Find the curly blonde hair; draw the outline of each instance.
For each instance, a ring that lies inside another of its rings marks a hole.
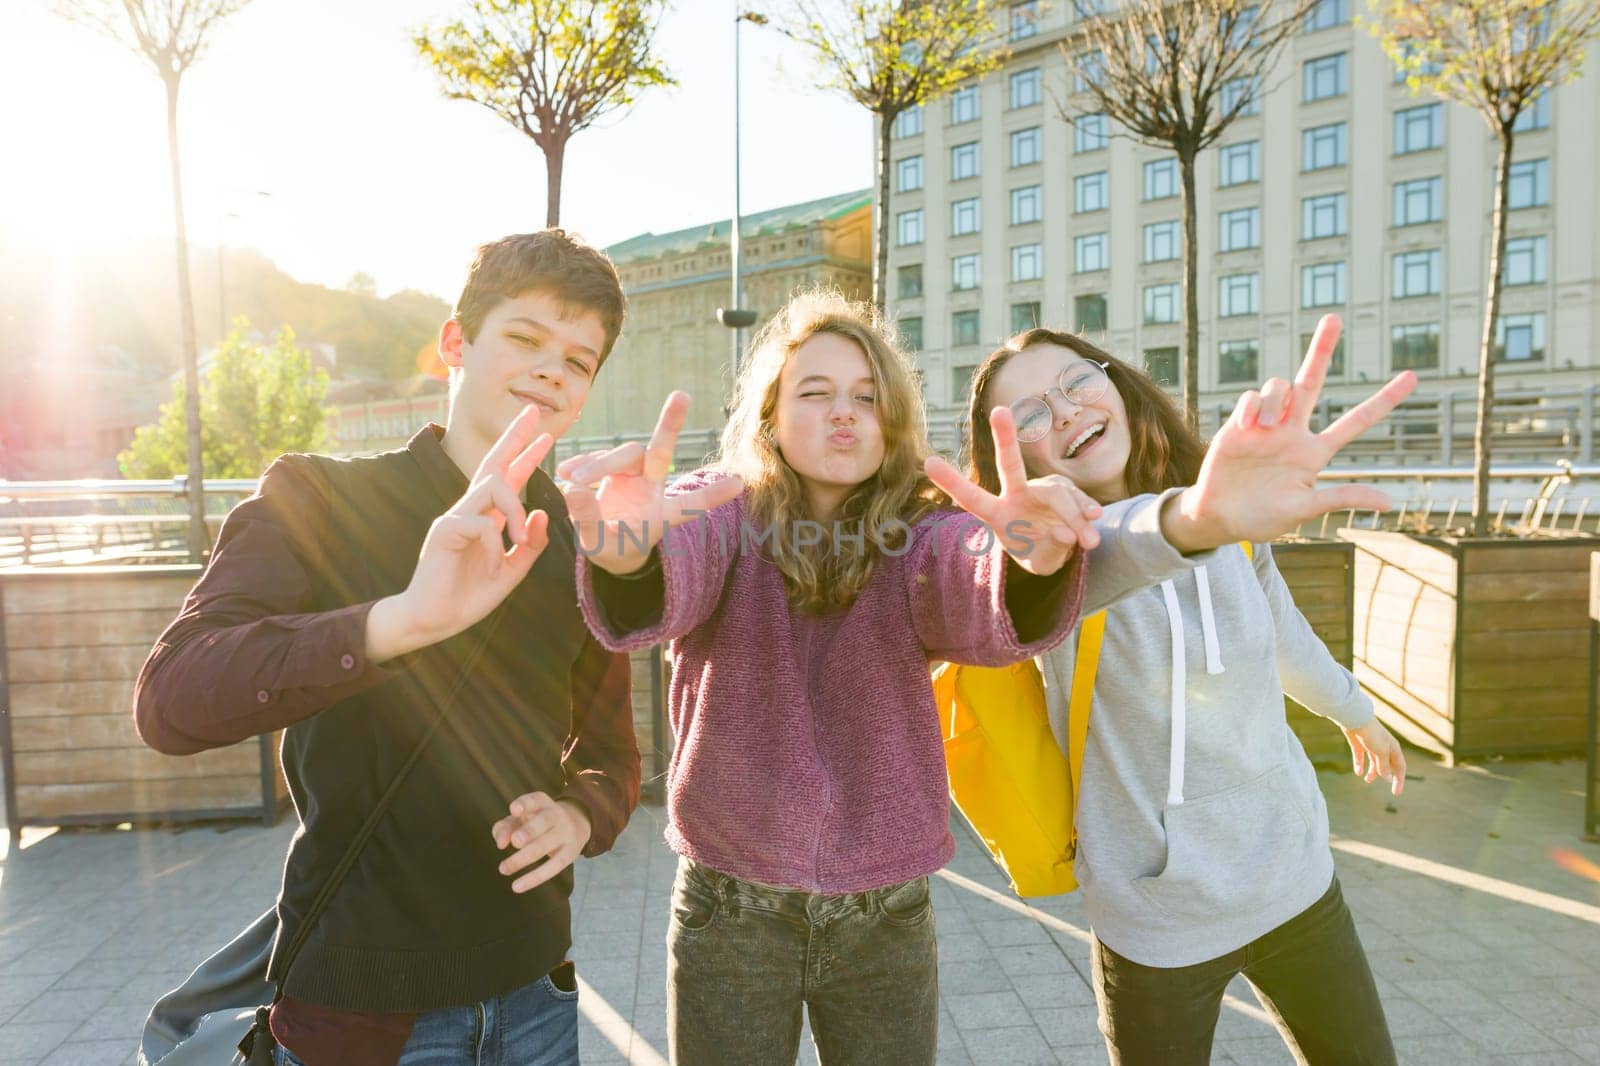
[[[927,478],[922,467],[930,452],[918,371],[894,341],[892,328],[872,304],[852,301],[836,290],[819,288],[799,292],[758,333],[735,387],[734,400],[714,466],[744,478],[752,517],[767,527],[776,525],[781,533],[764,542],[772,560],[783,575],[792,606],[815,614],[849,607],[863,589],[884,549],[898,550],[900,541],[884,534],[898,522],[913,525],[930,510],[948,501]],[[825,332],[853,341],[865,355],[876,389],[875,409],[884,440],[884,456],[879,468],[848,495],[835,519],[840,541],[862,545],[860,550],[838,551],[831,535],[814,545],[798,545],[782,532],[811,517],[800,477],[784,459],[777,445],[775,423],[781,371],[794,352],[809,338]]]

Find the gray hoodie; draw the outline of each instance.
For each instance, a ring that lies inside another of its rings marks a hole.
[[[1144,966],[1177,967],[1206,961],[1241,947],[1304,911],[1327,891],[1333,876],[1326,809],[1312,766],[1286,720],[1282,693],[1347,728],[1370,721],[1373,707],[1351,674],[1335,661],[1295,605],[1266,545],[1256,545],[1253,563],[1238,545],[1184,558],[1158,532],[1162,495],[1119,501],[1096,523],[1103,541],[1090,555],[1083,614],[1109,608],[1095,686],[1076,820],[1079,843],[1075,867],[1094,932],[1111,950]],[[1077,631],[1040,661],[1053,729],[1065,751]]]

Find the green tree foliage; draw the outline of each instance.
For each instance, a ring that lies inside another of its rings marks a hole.
[[[328,375],[312,366],[309,353],[297,346],[292,328],[282,327],[269,346],[251,341],[248,319],[236,318],[232,332],[217,352],[201,385],[200,400],[204,465],[209,478],[255,478],[280,454],[293,451],[317,451],[326,446]],[[173,399],[162,405],[156,424],[140,427],[128,449],[117,458],[125,476],[132,478],[167,478],[185,471],[185,386],[181,379],[175,383]]]
[[[1488,534],[1491,445],[1490,429],[1494,396],[1495,342],[1501,302],[1509,179],[1517,119],[1548,90],[1579,75],[1587,44],[1600,34],[1600,3],[1595,0],[1454,0],[1450,3],[1369,0],[1369,29],[1406,77],[1412,93],[1426,93],[1470,107],[1482,116],[1498,148],[1484,317],[1480,336],[1478,410],[1475,432],[1474,536]]]
[[[811,49],[823,74],[823,85],[844,94],[876,115],[878,126],[876,172],[879,208],[873,276],[873,299],[881,309],[885,304],[890,210],[890,148],[895,120],[907,110],[935,100],[999,67],[1009,56],[997,30],[996,17],[1007,5],[991,0],[790,0],[784,13],[774,15],[780,32]]]
[[[559,225],[561,181],[565,149],[570,138],[605,115],[631,106],[643,89],[676,84],[653,50],[655,29],[670,0],[468,0],[463,18],[422,28],[414,37],[415,47],[433,69],[446,97],[479,103],[532,139],[545,155],[547,170],[547,226]]]

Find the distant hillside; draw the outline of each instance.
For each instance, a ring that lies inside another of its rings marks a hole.
[[[161,377],[178,367],[175,271],[170,244],[154,242],[88,254],[82,253],[51,263],[0,248],[0,358],[28,365],[104,366],[117,363],[140,377]],[[228,248],[223,265],[227,319],[245,314],[256,328],[267,332],[287,322],[302,342],[334,344],[341,376],[403,378],[416,373],[419,352],[432,347],[451,306],[434,295],[407,290],[381,300],[369,292],[338,290],[297,281],[257,252]],[[218,259],[215,247],[191,250],[191,270],[200,350],[217,342],[222,326],[218,296]]]

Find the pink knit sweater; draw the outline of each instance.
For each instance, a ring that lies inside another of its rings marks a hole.
[[[790,610],[780,573],[740,531],[748,515],[743,497],[667,534],[660,548],[665,603],[658,624],[629,632],[615,631],[598,601],[587,559],[578,559],[578,584],[584,617],[602,645],[615,650],[633,650],[671,639],[670,721],[675,743],[668,779],[668,842],[679,854],[740,879],[828,894],[857,892],[899,883],[940,869],[953,854],[945,762],[929,671],[930,660],[1001,666],[1044,652],[1064,639],[1076,621],[1083,590],[1082,553],[1075,554],[1063,581],[1051,584],[1053,628],[1038,642],[1021,643],[1004,602],[1005,555],[998,545],[970,555],[993,537],[965,512],[944,511],[915,526],[909,550],[899,557],[884,556],[850,610],[819,618]],[[679,488],[705,483],[703,475],[690,475]]]

